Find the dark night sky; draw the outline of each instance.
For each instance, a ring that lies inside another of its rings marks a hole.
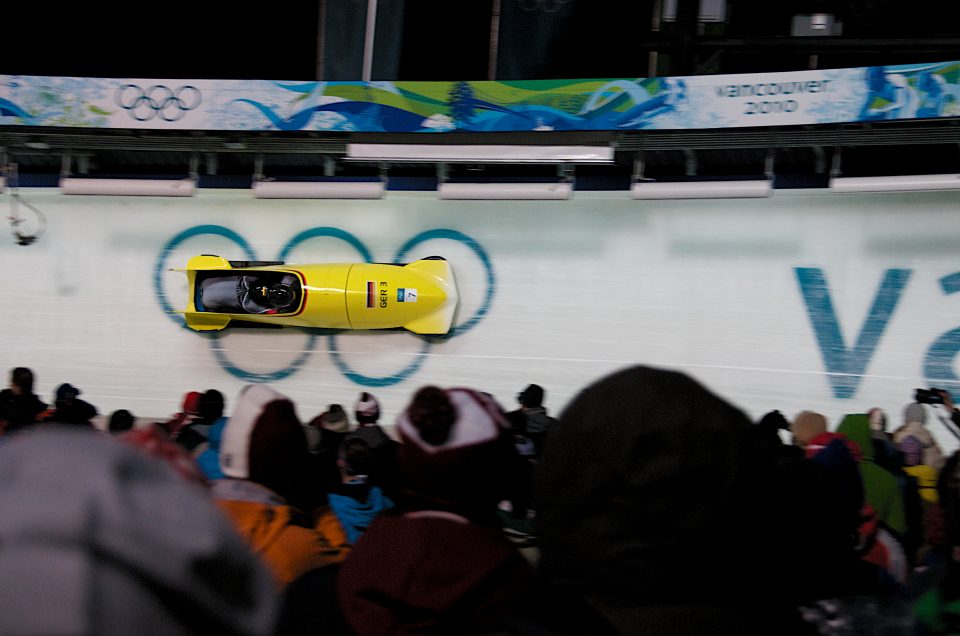
[[[167,78],[172,77],[211,79],[313,79],[316,65],[317,13],[315,3],[303,3],[304,8],[294,20],[285,12],[270,13],[243,9],[229,12],[215,9],[207,5],[240,7],[231,3],[193,2],[191,8],[170,9],[173,5],[156,4],[118,5],[111,9],[109,4],[92,19],[90,7],[60,4],[53,9],[59,17],[55,22],[41,23],[27,4],[4,8],[3,18],[5,25],[0,70],[4,74]],[[119,24],[108,23],[106,14],[119,15]]]
[[[232,3],[194,2],[190,9],[171,10],[164,4],[146,5],[117,5],[114,11],[108,8],[92,20],[89,8],[62,4],[56,6],[57,21],[44,23],[27,3],[3,8],[2,19],[5,25],[0,63],[0,74],[168,78],[310,80],[316,76],[319,11],[317,2],[279,3],[285,10],[270,12],[244,9],[225,11],[214,7],[238,7]],[[437,11],[448,5],[430,0],[408,0],[403,26],[403,46],[399,71],[410,79],[446,79],[462,77],[464,72],[472,79],[481,79],[486,73],[490,19],[490,0],[464,0],[457,12],[456,27],[440,28],[436,21]],[[120,11],[120,24],[110,24],[103,15]],[[434,77],[417,77],[418,69],[429,69]],[[355,0],[327,0],[335,3]]]
[[[98,3],[95,8],[58,3],[47,11],[57,17],[52,21],[32,3],[7,3],[0,15],[5,28],[0,39],[0,74],[209,79],[265,79],[306,80],[315,79],[319,2],[289,2],[249,9],[237,3],[194,2],[188,5]],[[570,0],[570,19],[553,35],[547,58],[529,66],[530,79],[643,76],[648,68],[646,56],[636,45],[648,36],[651,0],[609,3],[616,11],[599,10],[606,5],[590,0]],[[401,30],[401,50],[396,80],[486,79],[491,0],[405,0]],[[960,2],[945,3],[935,0],[814,0],[774,2],[766,0],[730,0],[725,36],[788,36],[792,14],[823,8],[833,11],[844,21],[844,36],[910,36],[933,34],[960,35]],[[755,72],[804,69],[808,54],[771,49],[757,52],[730,52],[710,59],[710,51],[704,51],[699,72]],[[856,66],[956,59],[960,54],[951,50],[944,55],[916,54],[917,59],[880,49],[822,57],[823,66]],[[359,2],[363,0],[326,0],[332,2]]]

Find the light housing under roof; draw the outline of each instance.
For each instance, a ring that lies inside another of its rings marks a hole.
[[[464,145],[430,144],[347,144],[347,159],[355,160],[393,162],[489,163],[594,163],[611,164],[614,159],[613,147],[607,146],[548,146],[526,145]]]
[[[372,181],[319,181],[307,182],[262,180],[254,182],[252,186],[254,197],[262,199],[380,199],[384,197],[385,185],[382,180]]]
[[[455,200],[567,200],[573,197],[573,183],[566,181],[553,183],[441,183],[437,190],[440,199]]]
[[[631,189],[631,198],[641,200],[720,198],[760,198],[772,196],[772,182],[768,179],[762,180],[700,181],[657,182],[649,181],[638,181],[633,183]]]
[[[830,180],[830,190],[837,192],[879,192],[941,190],[960,189],[960,174],[927,174],[922,175],[885,176],[877,177],[835,177]]]
[[[99,195],[186,197],[195,195],[197,185],[196,180],[190,178],[170,180],[136,179],[80,178],[65,177],[60,179],[59,185],[62,193],[69,195]]]

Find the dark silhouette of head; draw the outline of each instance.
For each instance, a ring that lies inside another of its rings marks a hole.
[[[531,384],[518,395],[518,401],[523,407],[530,408],[534,408],[541,407],[544,399],[544,389],[540,386],[535,384]]]
[[[370,471],[372,459],[372,454],[369,445],[362,439],[358,437],[347,437],[341,446],[340,451],[340,457],[344,471],[350,476],[363,475],[368,475]]]
[[[211,389],[200,395],[197,404],[197,411],[201,419],[208,422],[212,422],[218,419],[223,415],[225,403],[222,393],[214,389]]]
[[[17,367],[12,370],[11,375],[11,387],[15,392],[23,394],[30,394],[33,392],[34,378],[34,374],[29,368],[21,367]]]
[[[119,433],[127,431],[133,428],[135,417],[127,410],[121,409],[113,412],[110,417],[108,425],[108,429],[110,433]]]
[[[452,426],[456,420],[456,410],[445,392],[440,388],[433,386],[427,386],[420,389],[415,395],[411,404],[408,409],[408,417],[424,441],[435,446],[442,445],[449,437]]]

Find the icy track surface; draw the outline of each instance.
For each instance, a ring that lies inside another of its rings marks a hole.
[[[295,400],[301,419],[308,420],[338,401],[350,410],[359,392],[368,389],[380,399],[389,426],[418,386],[470,386],[493,394],[509,411],[518,392],[532,381],[547,388],[547,407],[556,415],[579,390],[603,375],[629,365],[644,364],[686,371],[755,418],[776,407],[790,417],[804,409],[821,411],[835,427],[844,414],[881,406],[896,426],[916,386],[959,387],[954,359],[960,347],[960,226],[956,193],[844,195],[804,191],[778,191],[768,200],[638,202],[621,193],[579,193],[569,202],[440,201],[431,193],[390,193],[380,201],[257,201],[246,191],[204,191],[189,200],[146,197],[67,197],[51,189],[20,192],[47,217],[48,229],[33,246],[17,246],[11,237],[1,243],[3,373],[20,364],[35,369],[40,396],[48,402],[59,383],[71,382],[104,414],[125,407],[139,416],[163,418],[178,410],[183,392],[217,387],[231,403],[244,383],[266,381]],[[405,332],[313,332],[301,330],[234,330],[211,336],[188,331],[174,310],[185,308],[186,276],[172,270],[197,253],[297,262],[405,262],[436,253],[449,259],[462,294],[455,332],[447,338],[421,337]],[[930,410],[930,427],[949,450],[958,445]],[[32,213],[20,206],[25,231],[31,230]],[[4,193],[0,201],[9,211],[12,195]]]

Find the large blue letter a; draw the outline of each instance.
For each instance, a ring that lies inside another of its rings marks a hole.
[[[835,398],[853,398],[863,374],[894,311],[912,272],[907,269],[890,269],[886,271],[871,308],[852,348],[847,348],[837,319],[824,273],[821,268],[795,268],[796,276],[828,375]]]

